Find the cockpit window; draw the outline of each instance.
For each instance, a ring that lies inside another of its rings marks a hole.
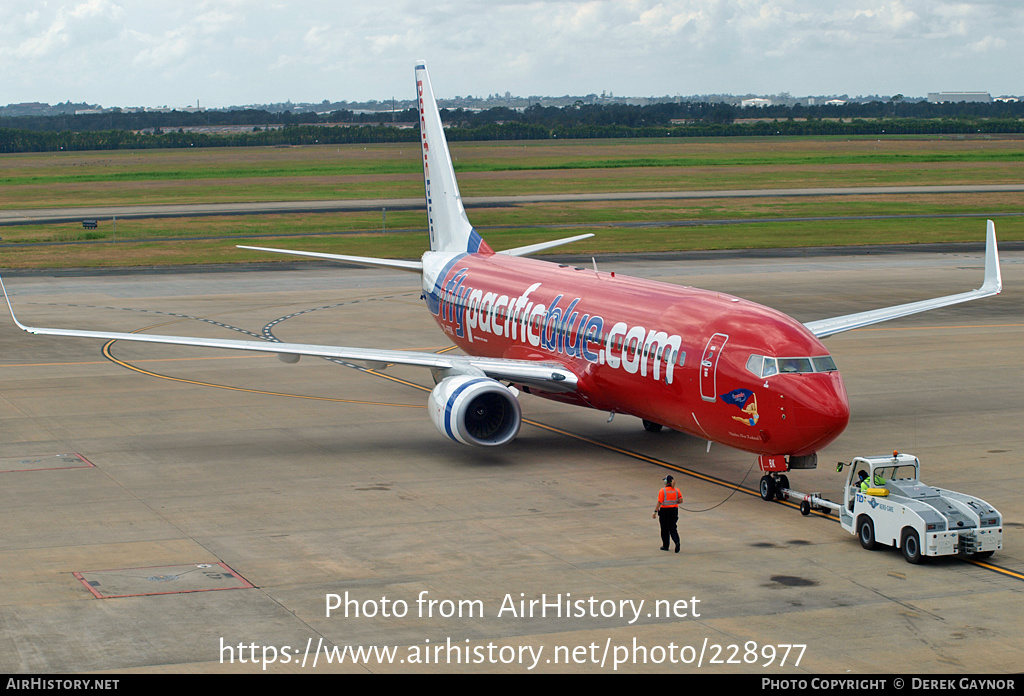
[[[765,378],[780,373],[792,374],[799,373],[829,372],[837,370],[834,361],[830,356],[812,357],[786,357],[774,358],[753,354],[748,358],[746,369],[758,377]]]
[[[764,356],[752,354],[748,359],[746,366],[746,369],[758,377],[762,377],[763,364],[765,359]]]
[[[788,358],[778,358],[779,368],[780,373],[808,373],[813,372],[813,365],[810,358],[798,358],[788,357]]]
[[[816,372],[828,372],[837,370],[834,360],[829,356],[824,356],[820,357],[814,357],[812,360]]]

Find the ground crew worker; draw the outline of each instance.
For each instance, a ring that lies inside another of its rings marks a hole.
[[[872,487],[880,487],[885,485],[887,481],[881,474],[876,473],[873,478],[874,483],[872,484],[867,475],[864,471],[859,472],[861,476],[860,487],[862,491],[866,491]]]
[[[678,506],[683,501],[681,491],[674,486],[674,476],[668,475],[664,480],[666,485],[659,491],[657,504],[652,519],[658,517],[660,522],[662,542],[661,550],[668,551],[670,537],[675,543],[675,552],[680,553],[680,539],[677,528],[678,514]]]

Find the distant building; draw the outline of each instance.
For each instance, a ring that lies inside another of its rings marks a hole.
[[[963,102],[979,102],[988,103],[992,101],[991,95],[987,92],[940,92],[938,93],[928,93],[927,100],[930,103],[939,103],[950,102],[954,103]]]
[[[6,107],[13,111],[27,114],[32,113],[42,113],[49,109],[49,104],[37,102],[32,102],[28,103],[10,104]]]
[[[1021,100],[1017,97],[1006,95],[1002,96],[993,98],[993,101],[1000,102],[1017,102]]]
[[[772,105],[772,100],[761,98],[752,98],[750,99],[745,99],[741,101],[741,107],[745,108],[752,107],[766,107]]]
[[[833,99],[825,102],[825,105],[832,106],[844,106],[848,101],[841,99]]]

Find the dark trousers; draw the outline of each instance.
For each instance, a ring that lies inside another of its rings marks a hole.
[[[678,508],[668,508],[662,507],[659,511],[659,518],[663,547],[668,547],[670,536],[677,546],[680,544],[680,538],[677,530],[678,512]]]

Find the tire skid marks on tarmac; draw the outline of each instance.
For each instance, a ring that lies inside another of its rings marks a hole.
[[[412,406],[408,404],[375,402],[356,400],[321,397],[290,393],[274,392],[236,387],[228,385],[196,381],[157,373],[143,369],[114,357],[108,350],[117,340],[110,340],[104,346],[101,352],[107,359],[124,368],[153,377],[202,386],[248,392],[268,395],[366,405],[422,408],[424,406]],[[267,343],[282,342],[272,334],[271,327],[287,319],[309,312],[367,301],[367,298],[318,307],[310,308],[275,320],[266,325],[263,332],[258,333],[206,318],[164,311],[121,307],[69,304],[55,305],[57,306],[97,308],[155,314],[174,317],[178,320],[185,319],[199,321],[244,334]],[[365,368],[336,360],[337,363],[348,366],[366,373],[420,389],[425,389],[419,385]],[[175,322],[168,322],[136,330],[136,334]],[[377,297],[368,299],[387,299],[408,296],[412,293],[405,293],[381,298]],[[268,345],[268,352],[274,352]]]
[[[261,335],[244,329],[210,319],[195,316],[157,310],[132,308],[126,307],[101,306],[77,304],[68,304],[63,306],[94,309],[103,309],[134,312],[153,314],[166,316],[202,322],[233,331],[258,339],[263,339]]]
[[[275,319],[263,327],[260,338],[272,342],[283,342],[273,334],[274,327],[290,319],[321,310],[353,305],[359,303],[393,299],[410,296],[414,293],[403,293],[399,294],[352,300],[318,307],[309,308]],[[324,360],[353,369],[374,374],[380,374],[368,368],[337,358],[321,358]]]
[[[80,308],[102,309],[152,314],[202,322],[271,343],[283,342],[273,334],[273,329],[284,321],[317,311],[353,305],[360,303],[409,297],[415,294],[406,292],[392,295],[356,299],[300,310],[273,320],[264,326],[259,333],[211,319],[197,316],[158,310],[123,307],[77,304],[50,305]],[[378,376],[387,377],[369,368],[336,358],[321,358],[328,361],[353,369]],[[407,383],[403,380],[388,377],[396,382]]]

